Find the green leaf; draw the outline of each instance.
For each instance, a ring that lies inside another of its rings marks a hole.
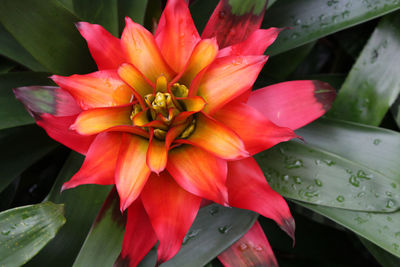
[[[125,26],[125,16],[129,17],[135,22],[143,25],[144,21],[144,17],[146,12],[146,8],[148,3],[148,0],[118,0],[118,11],[119,23],[120,31],[121,33]]]
[[[294,142],[285,143],[259,154],[256,158],[273,188],[285,196],[295,199],[312,203],[334,207],[358,210],[383,211],[393,211],[398,208],[400,196],[396,188],[400,188],[400,169],[398,163],[400,159],[400,134],[389,130],[347,122],[325,119],[313,123],[296,132],[304,138],[307,144],[301,144]]]
[[[0,153],[0,192],[8,186],[11,182],[14,179],[19,175],[27,168],[44,156],[57,146],[57,143],[48,138],[46,134],[36,125],[28,126],[8,129],[0,131],[0,146],[2,149],[2,153]]]
[[[0,74],[3,73],[7,73],[11,71],[13,69],[18,65],[17,63],[10,60],[6,58],[2,57],[0,57]]]
[[[273,55],[281,53],[333,33],[367,21],[394,11],[400,8],[400,1],[396,0],[387,0],[383,1],[379,0],[357,1],[329,0],[324,1],[318,0],[284,0],[276,3],[269,9],[264,20],[262,28],[275,27],[289,27],[291,28],[281,33],[277,41],[268,49],[267,53]]]
[[[327,115],[331,117],[363,123],[367,123],[371,125],[379,125],[385,115],[390,107],[396,99],[400,91],[400,68],[399,64],[400,58],[400,14],[396,14],[383,18],[376,28],[345,81],[331,110]]]
[[[160,266],[166,267],[173,266],[203,266],[243,236],[252,226],[257,218],[257,214],[250,211],[234,208],[228,208],[220,206],[216,204],[211,205],[203,208],[201,208],[193,224],[184,239],[182,247],[176,256]]]
[[[398,192],[400,179],[400,169],[398,163],[400,160],[400,134],[396,132],[376,127],[341,121],[324,119],[302,128],[298,133],[304,137],[310,145],[323,149],[328,149],[337,155],[346,157],[350,160],[379,171],[382,174],[394,180],[392,189],[387,193]],[[307,203],[298,203],[335,221],[395,255],[400,256],[400,234],[398,224],[400,220],[400,210],[393,213],[375,213],[348,211],[306,204]],[[389,205],[395,204],[389,201]]]
[[[61,193],[60,192],[62,184],[73,176],[79,169],[83,160],[83,156],[74,152],[72,152],[60,173],[47,199],[56,203],[63,203],[65,206],[65,215],[67,222],[55,238],[34,258],[25,266],[48,266],[71,267],[79,251],[96,216],[110,189],[110,186],[86,185],[80,186],[76,188],[67,190]]]
[[[125,227],[125,218],[121,215],[118,195],[116,190],[112,190],[97,217],[74,263],[73,267],[84,266],[112,266],[121,251],[122,244]]]
[[[61,226],[65,223],[65,219],[63,215],[63,205],[59,205],[49,202],[44,202],[46,203],[15,208],[0,213],[0,266],[21,266],[31,258],[56,235]]]
[[[95,69],[94,63],[91,59],[85,42],[73,24],[80,20],[67,10],[62,4],[55,0],[3,0],[0,12],[0,21],[11,35],[40,63],[45,67],[47,71],[58,74],[65,75],[76,73],[86,73]]]
[[[367,240],[363,238],[359,238],[362,243],[375,258],[383,267],[396,267],[400,266],[400,258],[393,255],[389,253],[377,246]]]
[[[112,34],[117,37],[118,33],[119,33],[118,28],[118,4],[116,0],[99,0],[95,1],[91,0],[73,0],[73,5],[75,13],[81,18],[85,21],[102,25],[105,28]]]
[[[399,257],[400,257],[400,232],[398,227],[400,219],[400,212],[381,214],[377,213],[359,212],[333,208],[329,208],[321,206],[297,202],[296,203],[323,215],[370,241],[382,248]]]
[[[0,130],[2,129],[34,123],[34,120],[29,114],[21,103],[16,99],[12,89],[18,87],[22,86],[35,85],[46,85],[51,84],[51,80],[48,79],[49,73],[19,72],[14,72],[12,73],[0,74]]]
[[[391,110],[395,120],[398,127],[400,128],[400,98],[399,96],[393,105],[392,104]]]
[[[239,16],[250,13],[254,15],[258,15],[263,11],[267,4],[267,0],[228,0],[229,5],[231,6],[232,14]]]
[[[0,23],[0,54],[31,69],[35,71],[44,71],[44,67],[39,64],[32,56],[32,55],[27,52],[4,27]]]

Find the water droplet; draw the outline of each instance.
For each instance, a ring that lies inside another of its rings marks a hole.
[[[224,225],[226,226],[219,227],[218,230],[220,233],[225,234],[229,232],[232,228],[232,226],[230,225]]]
[[[6,235],[7,236],[10,232],[10,230],[6,231],[4,229],[1,233],[3,234],[1,235]]]
[[[289,179],[289,175],[285,175],[282,177],[284,181],[288,181]]]
[[[393,208],[395,204],[393,200],[389,199],[386,204],[386,208]]]
[[[374,177],[372,174],[368,174],[362,170],[359,170],[357,173],[357,177],[360,178],[366,179],[368,180]]]
[[[360,182],[355,175],[351,175],[349,179],[349,183],[356,187],[359,187],[360,186]]]
[[[29,215],[27,214],[22,214],[22,216],[21,216],[23,220],[24,220],[29,218]]]
[[[374,139],[373,142],[374,145],[379,145],[381,142],[381,140],[379,139]]]
[[[339,195],[336,199],[337,201],[341,203],[344,202],[345,198],[341,195]]]
[[[224,19],[226,15],[225,11],[220,11],[218,15],[220,19]]]
[[[316,185],[320,187],[322,187],[323,184],[321,180],[317,179],[314,180]]]
[[[298,184],[302,184],[302,179],[298,176],[294,176],[293,178],[295,183]]]
[[[385,193],[388,197],[392,197],[392,193],[390,191],[386,191]]]
[[[380,197],[380,194],[379,193],[375,193],[375,197],[378,198]]]
[[[311,192],[305,192],[304,194],[305,196],[311,198],[316,197],[320,196],[319,195],[317,191],[313,191]]]
[[[316,165],[320,165],[321,163],[321,161],[320,160],[316,160],[314,161]]]
[[[388,216],[386,217],[387,221],[391,222],[392,221],[392,217]]]
[[[359,198],[365,196],[366,193],[365,192],[361,192],[357,194],[357,198],[358,196]]]
[[[286,163],[285,168],[290,169],[303,167],[303,163],[302,160],[294,160],[286,159],[285,162]]]
[[[245,243],[241,243],[239,246],[239,250],[244,251],[247,249],[248,249],[248,245]]]
[[[323,161],[326,165],[331,166],[336,164],[337,163],[333,161],[328,159],[324,159]]]
[[[254,250],[258,252],[264,251],[263,250],[263,248],[259,245],[258,245],[254,247]]]
[[[299,25],[301,22],[300,18],[299,20],[298,18],[296,21],[295,19],[294,25]]]
[[[314,188],[314,186],[312,185],[310,185],[308,186],[307,187],[308,190],[313,190]]]
[[[216,215],[219,211],[219,207],[217,206],[212,206],[211,208],[210,206],[209,212],[212,216]]]
[[[290,37],[293,39],[295,39],[299,37],[300,35],[297,33],[293,33],[293,35],[292,33]]]
[[[391,183],[391,187],[395,189],[396,187],[397,189],[397,187],[396,183]]]
[[[394,243],[392,245],[395,250],[398,251],[400,246],[398,245],[400,244]]]
[[[358,216],[355,218],[355,222],[356,220],[358,224],[362,224],[368,222],[368,220],[364,218],[362,218]]]
[[[352,174],[352,170],[350,169],[346,169],[346,171],[348,174]]]

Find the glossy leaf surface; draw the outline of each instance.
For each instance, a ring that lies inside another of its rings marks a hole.
[[[108,186],[86,185],[76,188],[67,190],[61,193],[61,187],[63,183],[71,178],[73,174],[77,172],[81,165],[83,160],[82,155],[73,152],[67,160],[58,177],[47,199],[56,203],[63,203],[65,206],[65,215],[67,222],[56,237],[34,258],[26,266],[63,266],[68,267],[72,265],[83,243],[96,216],[110,189]]]
[[[120,212],[119,199],[115,190],[112,190],[98,215],[74,263],[74,267],[83,266],[81,267],[90,266],[112,266],[114,262],[120,253],[125,229],[125,219]]]
[[[400,257],[397,257],[389,253],[377,246],[363,238],[360,238],[361,243],[362,243],[375,258],[382,266],[387,267],[396,267],[400,265]]]
[[[59,205],[49,202],[45,202],[40,204],[15,208],[0,213],[0,266],[20,266],[26,262],[31,258],[56,235],[61,226],[65,223],[65,219],[63,215],[63,205]]]
[[[341,0],[329,0],[325,1],[317,0],[286,0],[284,1],[279,1],[272,6],[267,12],[262,28],[275,27],[291,27],[289,29],[280,34],[280,36],[267,52],[267,54],[274,55],[291,49],[325,36],[394,11],[400,8],[400,1],[396,0],[375,0],[363,1]]]
[[[43,130],[36,126],[27,126],[23,127],[13,128],[0,131],[0,146],[2,149],[2,153],[0,153],[0,192],[27,168],[44,156],[57,146],[57,143],[49,139],[46,135]],[[29,131],[29,136],[25,135]]]
[[[3,0],[0,12],[0,21],[11,35],[41,64],[49,71],[56,74],[69,74],[87,72],[95,69],[94,64],[90,57],[89,52],[83,38],[80,35],[74,24],[80,20],[62,5],[62,4],[55,0],[22,0],[18,1],[10,0]]]
[[[346,79],[339,92],[336,101],[328,115],[335,118],[378,126],[390,107],[396,99],[400,91],[400,65],[399,67],[400,55],[398,52],[400,49],[400,15],[396,13],[382,19],[374,31],[366,46],[364,48]]]

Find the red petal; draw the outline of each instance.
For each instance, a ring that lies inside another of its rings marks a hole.
[[[169,0],[160,19],[160,23],[155,34],[157,43],[160,48],[162,54],[173,70],[177,73],[181,72],[186,64],[196,44],[200,39],[199,35],[192,19],[187,3],[183,0]]]
[[[264,54],[265,50],[275,41],[278,35],[282,30],[278,28],[270,28],[268,29],[259,29],[254,31],[248,38],[241,42],[225,48],[219,51],[217,57],[221,57],[235,55],[260,55]]]
[[[172,149],[169,153],[167,169],[169,173],[173,176],[176,182],[183,188],[191,193],[200,197],[212,200],[222,205],[227,205],[228,200],[227,189],[225,184],[227,173],[227,165],[226,160],[218,158],[202,149],[193,146],[185,145]]]
[[[57,116],[68,116],[77,114],[81,112],[81,108],[77,104],[72,96],[66,91],[58,87],[50,86],[31,86],[27,87],[21,87],[13,89],[17,99],[22,102],[34,118],[37,114],[48,113]]]
[[[247,151],[252,154],[255,154],[271,147],[281,142],[287,141],[297,136],[294,133],[291,129],[277,126],[266,118],[258,111],[250,106],[243,103],[233,103],[225,106],[212,116],[217,120],[237,133],[244,143]]]
[[[207,105],[204,109],[204,112],[210,114],[216,111],[224,105],[245,92],[247,90],[251,88],[267,59],[265,56],[230,56],[228,57],[218,58],[209,66],[200,83],[197,94],[202,97],[206,101]]]
[[[122,211],[129,207],[137,198],[141,192],[151,172],[146,163],[146,154],[148,146],[148,140],[142,138],[131,134],[123,134],[121,146],[116,167],[115,182],[121,201],[121,211]]]
[[[51,77],[61,88],[69,92],[75,99],[82,109],[86,110],[91,108],[116,106],[130,103],[133,97],[132,91],[119,77],[115,70],[104,70],[84,75],[74,75],[66,77],[55,75]]]
[[[116,163],[120,147],[121,139],[121,133],[102,133],[97,135],[90,147],[86,155],[85,161],[80,169],[68,182],[64,183],[62,190],[72,188],[84,184],[96,184],[105,185],[114,184],[115,182],[114,176]]]
[[[307,80],[305,81],[293,81],[280,83],[262,88],[252,92],[247,103],[262,113],[266,117],[274,123],[280,126],[290,128],[294,130],[299,128],[309,123],[323,115],[330,107],[336,96],[335,90],[328,84],[323,82]]]
[[[212,63],[216,56],[218,51],[218,46],[215,39],[204,39],[199,42],[196,46],[189,60],[184,72],[179,80],[180,83],[190,86],[192,81],[199,72],[206,67],[211,63]]]
[[[113,36],[106,30],[101,26],[96,24],[92,24],[85,22],[80,22],[76,24],[76,25],[81,34],[86,40],[91,54],[97,65],[99,70],[106,69],[117,69],[119,65],[126,61],[125,56],[122,50],[121,41],[117,38]]]
[[[277,267],[278,265],[277,261],[269,243],[260,225],[257,220],[250,230],[240,239],[234,244],[218,256],[218,258],[222,263],[226,267],[237,267],[260,266]]]
[[[227,182],[229,197],[229,202],[231,206],[254,211],[268,218],[272,219],[290,236],[294,239],[295,223],[285,200],[268,185],[261,170],[254,159],[251,157],[243,160],[228,162],[228,175]]]
[[[150,218],[151,223],[159,241],[158,252],[158,263],[165,262],[174,256],[180,248],[186,233],[192,224],[200,206],[201,198],[191,194],[181,188],[167,172],[161,172],[160,176],[152,175],[143,190],[141,197],[146,211]]]
[[[151,171],[155,172],[158,174],[165,169],[165,168],[167,164],[168,149],[164,141],[161,141],[155,138],[154,139],[153,130],[150,136],[149,147],[147,151],[147,157],[146,162]]]
[[[142,26],[133,22],[130,18],[126,18],[126,26],[122,34],[121,40],[123,49],[124,49],[128,59],[138,70],[152,82],[154,83],[159,76],[164,75],[170,81],[174,73],[167,64],[161,54],[152,34]]]
[[[265,3],[260,12],[256,14],[251,13],[256,9],[254,7],[250,9],[248,13],[240,14],[241,10],[234,11],[230,3],[235,1],[221,0],[209,20],[201,36],[202,39],[207,38],[216,37],[221,48],[240,42],[246,39],[252,32],[260,27],[264,14],[267,1],[264,1]],[[250,5],[257,5],[256,1],[251,1]],[[235,3],[239,3],[236,0]]]
[[[178,143],[182,143],[191,144],[199,147],[221,158],[226,159],[236,159],[249,156],[249,155],[246,151],[243,143],[239,136],[231,130],[218,122],[202,113],[198,113],[196,121],[196,127],[193,133],[186,139],[179,139],[174,142]]]
[[[142,202],[139,198],[128,208],[127,213],[127,221],[122,247],[121,253],[117,261],[118,262],[124,263],[127,265],[121,264],[122,266],[137,266],[143,258],[157,242],[157,238],[151,225],[150,220],[143,206]],[[116,264],[116,266],[120,266],[120,265]]]
[[[74,131],[70,129],[71,124],[76,120],[77,116],[75,115],[71,116],[57,117],[50,114],[42,114],[37,120],[37,124],[44,129],[50,137],[68,147],[82,154],[86,154],[95,136],[83,136]]]

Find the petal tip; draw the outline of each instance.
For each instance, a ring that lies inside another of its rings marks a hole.
[[[295,245],[295,219],[294,221],[293,217],[289,217],[291,218],[284,219],[283,224],[280,225],[280,228],[284,231],[292,238],[293,242],[293,248]]]

